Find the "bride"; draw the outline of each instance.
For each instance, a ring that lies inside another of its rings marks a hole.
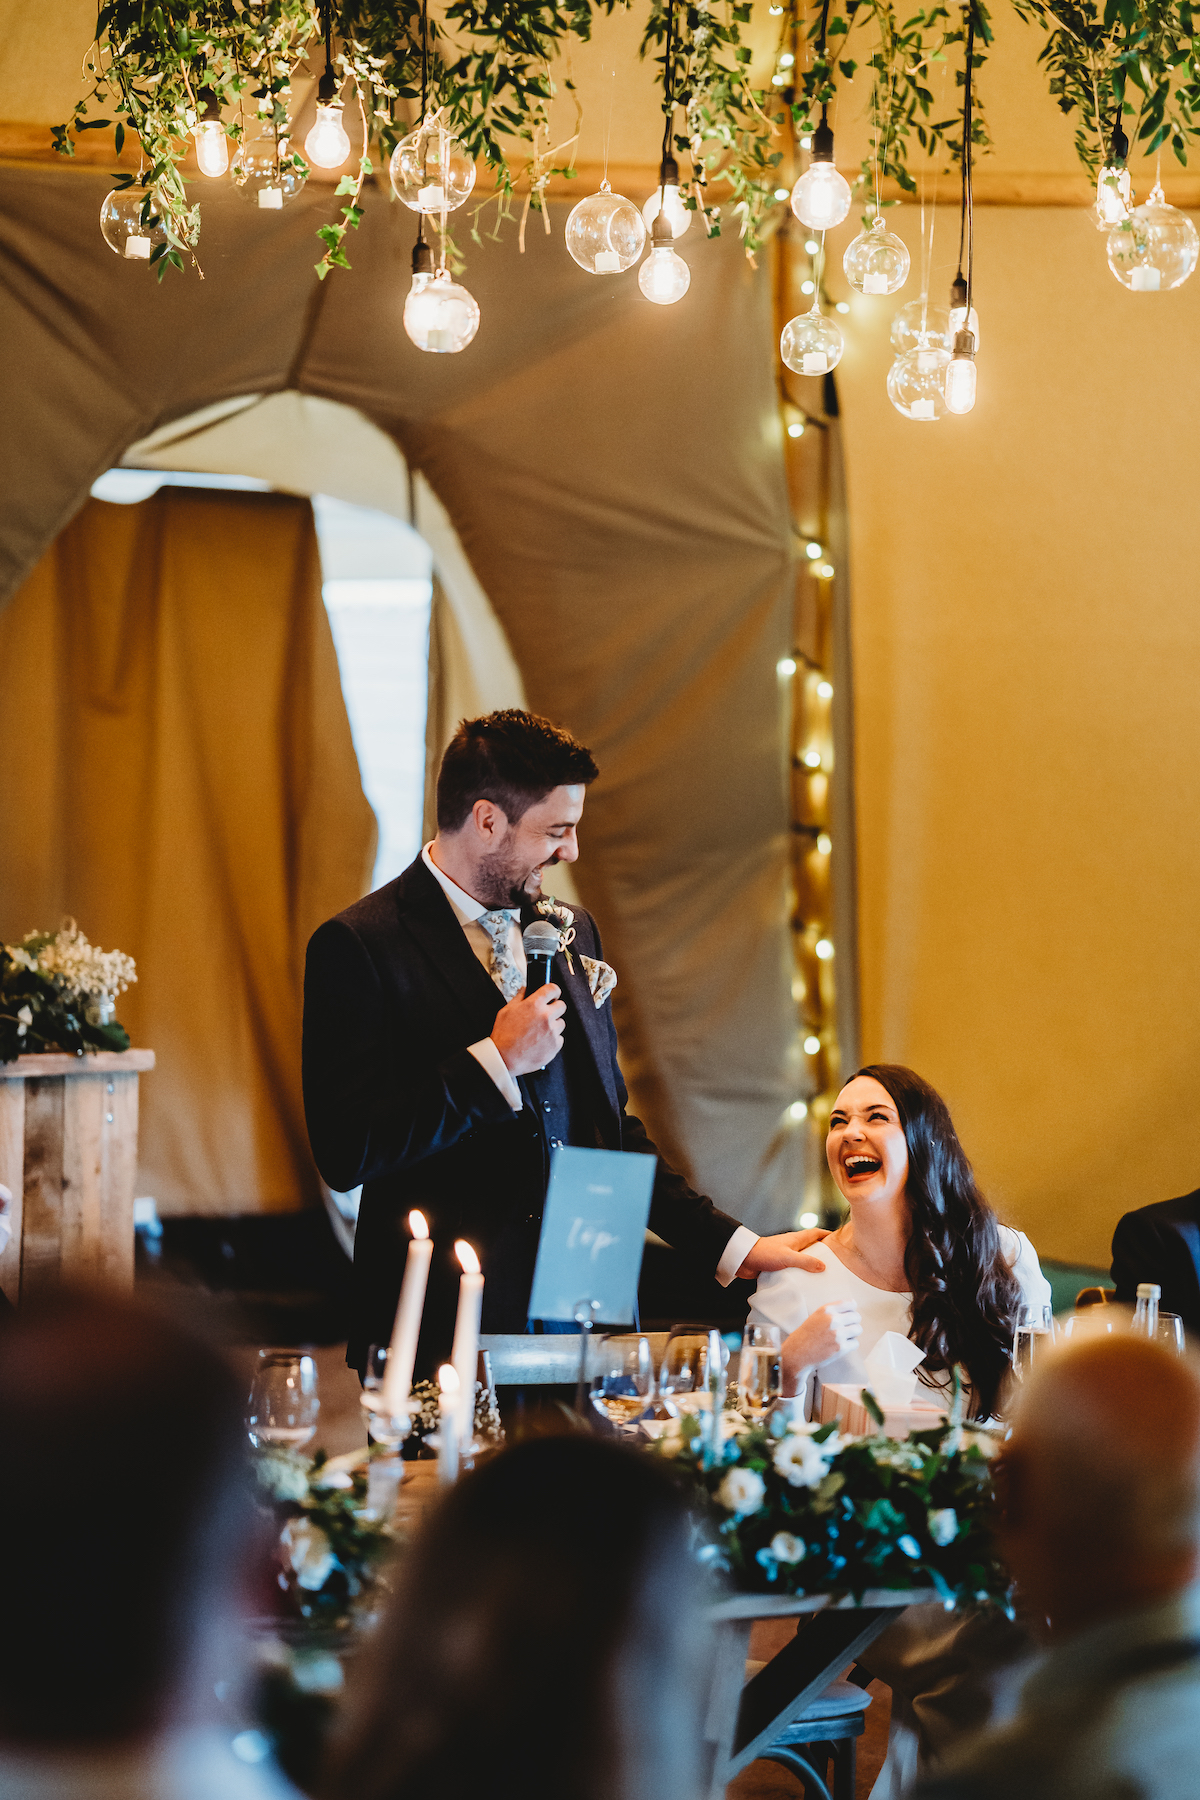
[[[1027,1236],[1002,1225],[976,1184],[945,1103],[930,1085],[906,1067],[882,1064],[862,1068],[841,1090],[832,1109],[826,1148],[831,1173],[850,1210],[846,1222],[817,1245],[826,1265],[819,1274],[793,1269],[760,1276],[750,1320],[783,1329],[784,1393],[805,1395],[805,1413],[819,1416],[818,1380],[868,1385],[865,1358],[886,1330],[902,1333],[926,1353],[919,1372],[926,1387],[945,1389],[957,1364],[970,1378],[969,1412],[980,1419],[995,1413],[1007,1373],[1014,1329],[1024,1308],[1050,1305],[1051,1291]],[[939,1759],[963,1732],[987,1723],[1001,1673],[1030,1652],[1030,1640],[1021,1625],[983,1614],[947,1615],[940,1605],[909,1606],[859,1658],[860,1665],[893,1689],[888,1755],[870,1800],[899,1800],[918,1776],[935,1771]]]
[[[981,1419],[994,1414],[1008,1369],[1014,1329],[1024,1308],[1049,1305],[1052,1294],[1027,1236],[1002,1225],[978,1188],[945,1103],[931,1086],[904,1066],[881,1064],[864,1067],[840,1090],[830,1116],[826,1153],[833,1179],[849,1205],[849,1217],[818,1246],[826,1264],[819,1274],[791,1268],[760,1276],[750,1316],[753,1323],[778,1325],[786,1335],[783,1348],[784,1392],[805,1395],[808,1416],[819,1412],[818,1380],[867,1385],[864,1361],[886,1330],[904,1334],[925,1353],[919,1376],[927,1388],[946,1388],[955,1364],[962,1364],[970,1378],[970,1412]]]

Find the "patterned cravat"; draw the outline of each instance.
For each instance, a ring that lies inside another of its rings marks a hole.
[[[507,911],[497,909],[483,912],[478,921],[488,936],[492,946],[490,972],[506,1002],[512,1000],[520,991],[524,984],[524,980],[514,960],[510,946],[511,915]]]

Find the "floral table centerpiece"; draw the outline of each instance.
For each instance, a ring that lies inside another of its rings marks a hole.
[[[957,1401],[949,1420],[899,1441],[882,1435],[841,1440],[834,1424],[812,1425],[779,1409],[755,1426],[736,1413],[721,1414],[714,1449],[706,1415],[687,1415],[670,1422],[651,1450],[668,1462],[686,1489],[699,1519],[702,1559],[726,1573],[739,1590],[785,1595],[823,1593],[860,1597],[869,1589],[910,1590],[933,1587],[948,1607],[992,1603],[1011,1613],[1010,1578],[997,1557],[992,1538],[994,1498],[988,1457],[977,1434],[964,1432]],[[872,1395],[863,1400],[879,1423],[883,1422]]]
[[[67,919],[58,933],[30,932],[18,945],[0,944],[0,1062],[11,1062],[23,1054],[62,1051],[78,1055],[91,1051],[124,1051],[130,1047],[129,1035],[114,1017],[116,997],[137,980],[135,961],[120,951],[105,952],[90,944],[73,919]]]

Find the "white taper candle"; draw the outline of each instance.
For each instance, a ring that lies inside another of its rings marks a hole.
[[[394,1417],[400,1416],[410,1395],[419,1333],[433,1248],[426,1221],[419,1211],[409,1213],[409,1226],[412,1236],[408,1250],[402,1286],[396,1313],[383,1384],[384,1408]]]

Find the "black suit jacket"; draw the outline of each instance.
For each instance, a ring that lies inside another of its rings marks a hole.
[[[314,1159],[328,1186],[342,1192],[364,1184],[355,1249],[355,1317],[346,1359],[361,1369],[368,1344],[389,1341],[407,1247],[407,1213],[416,1207],[426,1215],[436,1244],[418,1356],[418,1373],[427,1374],[450,1354],[459,1272],[453,1240],[467,1237],[479,1251],[486,1279],[483,1320],[485,1331],[523,1331],[550,1162],[541,1113],[529,1107],[517,1115],[467,1047],[490,1034],[503,997],[475,954],[439,884],[419,857],[400,877],[319,927],[307,947],[302,1074],[306,1117]],[[657,1154],[642,1124],[627,1111],[610,1003],[596,1009],[578,956],[602,957],[599,935],[589,913],[576,909],[571,969],[560,952],[552,969],[567,1006],[566,1028],[573,1045],[573,1111],[598,1147]],[[737,1223],[699,1195],[660,1159],[652,1198],[650,1227],[711,1276]]]
[[[1184,1196],[1132,1211],[1120,1218],[1112,1240],[1112,1278],[1116,1284],[1118,1300],[1134,1302],[1138,1283],[1153,1282],[1161,1287],[1160,1309],[1181,1315],[1188,1332],[1200,1332],[1200,1189]]]

